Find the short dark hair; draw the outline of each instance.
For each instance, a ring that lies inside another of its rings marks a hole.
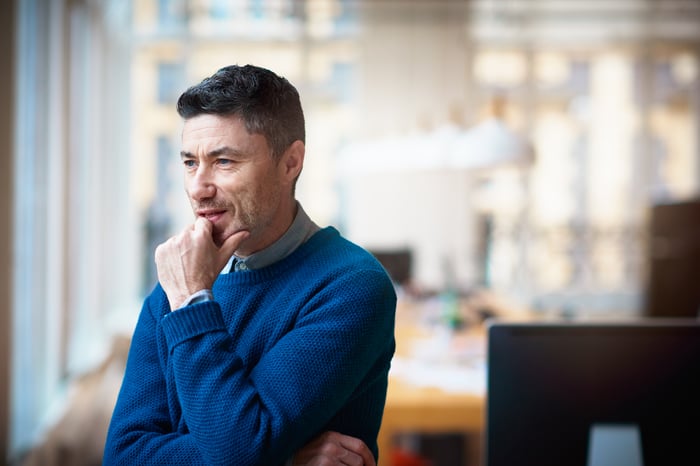
[[[186,90],[178,99],[177,110],[180,116],[187,119],[203,114],[236,115],[241,117],[249,133],[263,135],[270,146],[274,157],[279,157],[296,139],[305,142],[305,122],[298,91],[288,80],[267,69],[251,65],[240,66],[232,65],[220,69],[214,74]]]

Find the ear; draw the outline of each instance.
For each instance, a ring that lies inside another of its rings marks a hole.
[[[303,142],[299,140],[295,140],[286,150],[282,156],[280,166],[284,173],[285,178],[291,182],[297,179],[302,170],[305,153],[305,146]]]

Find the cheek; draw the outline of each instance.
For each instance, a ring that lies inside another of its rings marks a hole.
[[[276,210],[281,197],[282,186],[274,170],[258,171],[238,172],[235,177],[222,181],[218,184],[217,197],[219,201],[223,201],[234,208],[236,217],[246,222],[250,221],[255,218],[266,217]]]
[[[216,199],[220,202],[224,202],[228,204],[236,206],[240,204],[242,199],[244,199],[247,195],[248,190],[246,184],[238,176],[232,177],[225,177],[218,182],[216,186]]]

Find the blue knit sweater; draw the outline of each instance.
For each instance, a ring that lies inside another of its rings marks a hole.
[[[386,395],[388,369],[394,350],[394,323],[396,299],[392,283],[379,263],[368,253],[343,238],[331,227],[321,230],[288,257],[264,269],[220,275],[213,287],[215,301],[196,304],[172,312],[160,285],[146,299],[135,330],[121,391],[114,411],[105,448],[104,465],[142,465],[281,465],[308,441],[324,431],[333,430],[363,439],[377,457],[377,438]]]

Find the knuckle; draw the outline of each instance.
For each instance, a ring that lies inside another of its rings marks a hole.
[[[326,455],[337,455],[340,451],[340,446],[335,443],[324,443],[324,444],[321,449],[321,452]]]

